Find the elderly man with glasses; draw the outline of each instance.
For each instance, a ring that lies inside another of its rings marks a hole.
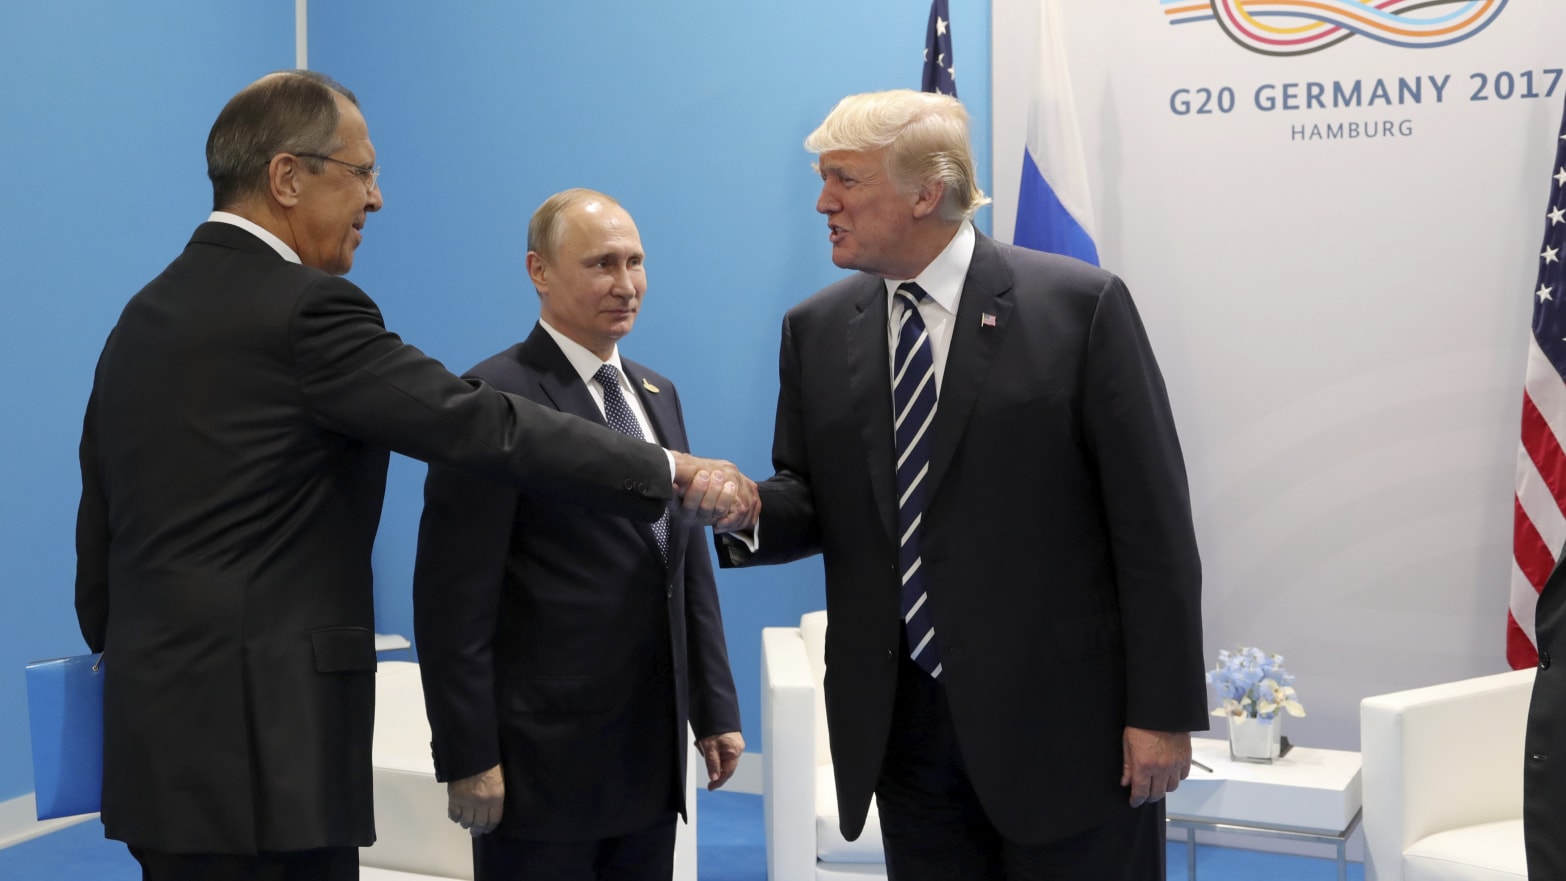
[[[100,357],[82,434],[76,603],[81,630],[92,650],[105,652],[103,821],[107,837],[126,842],[148,879],[356,879],[357,848],[374,842],[370,761],[375,669],[371,549],[380,516],[389,450],[489,475],[531,492],[650,522],[670,512],[693,523],[751,519],[754,486],[727,463],[677,453],[456,377],[385,329],[373,300],[346,279],[367,218],[383,206],[373,146],[353,93],[321,74],[287,70],[259,79],[230,100],[212,127],[206,151],[216,210],[174,262],[128,302]]]

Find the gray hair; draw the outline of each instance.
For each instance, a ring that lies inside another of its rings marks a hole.
[[[804,148],[818,155],[831,151],[867,152],[887,147],[886,168],[898,190],[910,193],[927,183],[939,180],[945,187],[939,215],[952,222],[970,219],[978,209],[991,201],[979,187],[968,134],[969,118],[964,106],[953,97],[910,90],[895,90],[847,96],[839,102],[819,127],[806,138]]]
[[[304,153],[331,154],[344,146],[337,140],[340,115],[334,95],[340,95],[354,106],[359,106],[353,93],[330,77],[309,70],[285,70],[266,75],[237,93],[220,112],[210,131],[206,147],[208,174],[213,186],[213,208],[219,211],[266,189],[269,163],[278,153]],[[320,159],[305,158],[300,161],[317,174],[325,167]]]
[[[622,207],[616,199],[598,191],[585,188],[573,188],[556,193],[545,200],[533,214],[528,226],[527,249],[536,252],[546,260],[552,260],[559,245],[561,234],[560,218],[569,208],[592,201],[601,201],[611,206]]]

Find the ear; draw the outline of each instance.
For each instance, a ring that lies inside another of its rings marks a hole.
[[[272,157],[268,165],[268,189],[273,200],[284,207],[291,208],[296,207],[301,199],[303,185],[303,178],[307,173],[302,167],[297,157],[283,152]]]
[[[526,256],[526,266],[529,277],[535,287],[539,292],[541,296],[548,291],[548,278],[547,265],[543,258],[535,251],[529,251]]]
[[[924,183],[916,193],[913,204],[914,218],[922,219],[937,213],[943,199],[945,186],[943,180],[933,179]]]

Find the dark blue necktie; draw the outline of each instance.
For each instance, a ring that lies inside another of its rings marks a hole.
[[[932,350],[926,326],[915,304],[928,295],[915,283],[902,283],[894,297],[901,308],[893,310],[898,326],[892,380],[900,545],[901,603],[911,658],[932,677],[938,678],[941,672],[933,618],[924,585],[921,561],[922,518],[926,505],[930,442],[929,431],[935,413],[937,394]]]
[[[605,362],[593,376],[603,389],[605,418],[609,427],[636,439],[647,440],[634,414],[631,410],[621,391],[619,369]],[[666,509],[660,519],[653,524],[652,528],[658,543],[661,557],[667,562],[668,554],[670,518]]]

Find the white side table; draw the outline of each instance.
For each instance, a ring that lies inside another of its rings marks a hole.
[[[1188,879],[1196,879],[1196,831],[1232,832],[1337,845],[1338,881],[1346,881],[1346,843],[1361,820],[1361,760],[1358,752],[1297,747],[1272,764],[1237,762],[1230,759],[1227,739],[1192,738],[1193,759],[1213,769],[1211,773],[1194,766],[1189,777],[1165,798],[1168,826],[1185,830],[1188,849]]]

